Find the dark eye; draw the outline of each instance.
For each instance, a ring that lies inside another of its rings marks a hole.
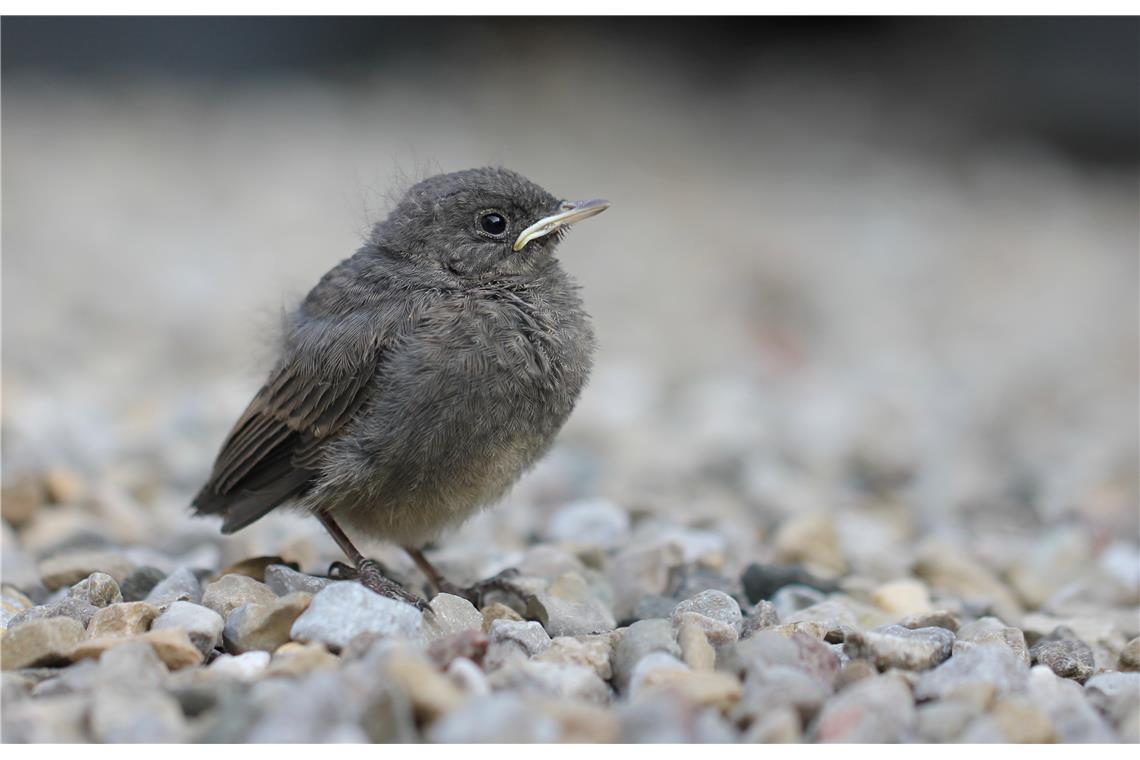
[[[506,232],[507,228],[507,221],[505,217],[499,213],[492,211],[488,211],[481,214],[478,220],[479,228],[484,232],[493,236],[499,236]]]

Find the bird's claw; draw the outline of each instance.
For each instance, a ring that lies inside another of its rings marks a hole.
[[[366,588],[381,596],[410,604],[422,612],[432,610],[430,603],[423,598],[409,592],[386,576],[383,566],[374,560],[366,559],[355,568],[341,562],[335,562],[330,565],[328,577],[337,580],[357,580]]]
[[[489,578],[477,582],[466,588],[461,588],[449,582],[444,581],[439,591],[464,598],[471,602],[477,608],[483,608],[485,594],[489,592],[496,591],[516,597],[526,604],[534,595],[511,581],[520,575],[519,571],[515,568],[509,568]]]

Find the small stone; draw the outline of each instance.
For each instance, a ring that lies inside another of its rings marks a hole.
[[[98,608],[102,608],[124,601],[119,586],[111,576],[101,572],[96,572],[74,585],[68,593],[68,598],[85,602]]]
[[[694,613],[685,614],[677,632],[677,641],[681,648],[683,661],[693,670],[713,670],[716,662],[716,651],[710,643],[703,626],[697,620],[700,616]]]
[[[523,621],[522,616],[516,611],[504,604],[498,602],[494,602],[486,606],[482,611],[482,628],[485,632],[489,632],[494,621],[498,619],[503,619],[513,621]]]
[[[153,588],[166,577],[166,573],[152,566],[143,566],[137,568],[127,575],[120,584],[120,588],[124,602],[144,601]]]
[[[559,510],[552,518],[547,531],[548,538],[555,541],[566,541],[581,546],[598,546],[606,549],[623,545],[628,539],[630,531],[630,517],[626,511],[612,502],[602,499],[594,499],[575,502],[569,504]]]
[[[813,734],[816,741],[830,743],[887,743],[900,741],[912,730],[916,720],[914,699],[905,680],[897,676],[888,674],[859,680],[825,703],[813,725]]]
[[[551,644],[551,638],[539,623],[532,621],[525,622],[500,619],[493,622],[489,634],[489,644],[485,661],[485,667],[489,672],[511,660],[520,658],[527,659],[545,651]]]
[[[246,682],[253,681],[264,673],[269,665],[271,657],[270,652],[260,651],[250,651],[239,655],[221,654],[210,663],[208,670],[223,676]]]
[[[742,673],[752,669],[779,666],[788,666],[805,672],[830,688],[835,679],[840,667],[837,655],[821,640],[801,632],[793,632],[787,635],[771,629],[759,632],[747,640],[738,642],[730,651],[722,650],[725,655],[725,666]]]
[[[233,610],[248,604],[271,604],[278,598],[268,586],[246,575],[228,574],[206,585],[203,591],[201,604],[213,610],[226,619]]]
[[[932,610],[929,592],[925,585],[919,581],[911,579],[900,579],[881,585],[872,594],[872,603],[887,613],[898,616],[903,616],[928,613]]]
[[[955,655],[976,645],[998,644],[1007,648],[1028,667],[1031,661],[1024,635],[1019,629],[1006,625],[999,619],[992,617],[983,617],[960,628],[953,650]]]
[[[614,653],[614,634],[602,634],[578,637],[555,637],[547,648],[533,657],[537,661],[590,667],[603,681],[609,681],[613,674],[611,661]]]
[[[782,588],[774,595],[771,601],[779,617],[783,620],[803,610],[826,601],[828,595],[816,589],[800,585],[790,585]]]
[[[972,723],[959,737],[959,741],[972,744],[993,742],[1031,744],[1054,743],[1059,739],[1049,715],[1023,698],[1007,697],[996,702],[985,715]]]
[[[0,591],[0,628],[7,628],[13,618],[26,610],[31,609],[34,605],[32,601],[15,587],[5,584]]]
[[[742,577],[742,581],[748,601],[753,604],[766,600],[772,600],[779,591],[788,586],[797,586],[811,589],[821,596],[838,590],[838,586],[832,581],[819,578],[797,565],[753,564],[747,567]]]
[[[960,651],[955,651],[951,657],[934,669],[923,673],[915,685],[915,694],[921,699],[939,699],[948,697],[961,688],[978,684],[991,687],[999,694],[1007,694],[1024,688],[1028,674],[1028,667],[1009,647],[996,643],[975,645]]]
[[[217,580],[229,574],[242,575],[253,579],[259,582],[264,582],[268,566],[288,566],[280,556],[259,556],[245,559],[233,564],[218,572],[212,580]]]
[[[858,681],[878,675],[878,670],[874,665],[866,660],[856,659],[843,664],[834,680],[834,687],[836,692],[841,691]]]
[[[740,741],[747,743],[770,744],[785,743],[789,744],[803,742],[803,737],[801,720],[797,711],[790,707],[780,707],[764,714],[747,729]]]
[[[296,677],[317,670],[335,667],[338,662],[338,658],[329,652],[327,648],[318,641],[303,645],[295,642],[291,642],[281,646],[274,653],[266,673],[267,676],[281,676]]]
[[[980,716],[984,708],[969,700],[945,699],[926,703],[918,706],[916,730],[919,737],[928,742],[935,743],[952,743],[958,741],[971,722]]]
[[[160,613],[159,608],[149,603],[136,601],[113,604],[97,611],[92,618],[87,628],[86,638],[115,637],[123,638],[132,637],[146,632]]]
[[[625,691],[631,699],[637,699],[641,693],[641,689],[647,677],[658,670],[673,670],[688,671],[689,667],[672,654],[662,651],[653,651],[638,660],[629,679],[628,687]]]
[[[699,593],[693,597],[680,602],[673,611],[671,618],[674,627],[679,628],[683,619],[688,615],[696,614],[701,618],[691,618],[702,627],[712,643],[718,646],[737,640],[743,623],[743,616],[738,602],[726,593],[715,590],[707,590]]]
[[[1046,665],[1057,675],[1063,678],[1070,678],[1080,683],[1084,682],[1094,673],[1095,665],[1093,653],[1090,647],[1080,640],[1067,638],[1058,640],[1041,640],[1029,650],[1034,664]]]
[[[820,623],[827,630],[825,635],[835,637],[842,637],[846,631],[860,628],[860,622],[849,605],[837,599],[828,599],[784,617],[785,624],[794,624],[802,622]]]
[[[418,719],[424,722],[431,722],[459,707],[465,700],[464,694],[445,676],[438,672],[432,664],[421,656],[409,656],[405,653],[401,656],[389,656],[384,659],[383,671],[388,680],[397,685],[402,692],[407,695]]]
[[[824,514],[795,516],[781,524],[774,538],[775,557],[782,562],[804,565],[810,571],[830,576],[838,575],[846,570],[846,563],[841,550],[833,516]]]
[[[756,603],[750,616],[744,619],[741,629],[740,638],[747,639],[757,632],[778,625],[780,621],[779,616],[772,601],[762,600]]]
[[[738,722],[755,722],[768,713],[790,707],[797,711],[797,725],[815,715],[831,693],[831,689],[819,680],[796,668],[777,664],[768,668],[750,670],[745,680],[742,697],[733,710],[732,717]]]
[[[227,651],[238,654],[258,650],[272,652],[290,640],[292,626],[297,619],[308,607],[311,602],[311,595],[305,592],[295,592],[275,599],[271,604],[252,603],[233,610],[225,622],[223,637]]]
[[[657,618],[670,618],[674,608],[679,600],[670,595],[658,594],[644,594],[638,600],[630,616],[631,620],[637,620]]]
[[[147,595],[145,601],[158,607],[163,608],[176,601],[200,602],[202,593],[201,586],[197,578],[189,568],[180,568],[157,583]]]
[[[3,670],[15,670],[25,668],[61,665],[71,661],[71,650],[83,638],[84,630],[82,623],[68,617],[51,617],[33,620],[8,629],[0,640],[0,658]]]
[[[459,687],[467,696],[484,697],[490,696],[491,691],[490,686],[482,669],[474,662],[468,659],[460,657],[454,659],[447,665],[446,674],[451,681]]]
[[[582,635],[612,631],[616,626],[614,615],[608,606],[594,594],[581,574],[577,572],[568,572],[557,577],[547,587],[528,599],[527,616],[541,622],[550,635]]]
[[[79,641],[71,653],[72,660],[97,659],[110,649],[135,642],[143,642],[149,644],[157,655],[172,671],[199,664],[203,661],[203,653],[191,642],[187,633],[183,629],[170,628],[162,630],[152,631],[131,639],[104,637]]]
[[[543,744],[553,743],[560,738],[561,729],[557,721],[537,710],[532,703],[515,694],[495,694],[486,699],[470,700],[459,708],[447,714],[431,725],[427,732],[427,739],[433,743],[451,743],[474,744],[479,743],[512,744],[530,743]]]
[[[145,695],[114,688],[99,690],[93,699],[90,717],[91,729],[95,740],[104,743],[176,743],[185,741],[186,735],[185,719],[178,703],[173,697],[156,690]],[[140,702],[145,703],[147,709],[139,710]]]
[[[489,640],[487,634],[476,628],[468,628],[429,642],[427,649],[428,656],[441,668],[445,668],[454,660],[458,658],[467,659],[477,663],[483,663],[489,647]]]
[[[99,608],[80,599],[66,597],[54,603],[37,606],[24,610],[9,620],[9,626],[16,627],[30,620],[55,617],[67,617],[75,620],[86,626],[97,612]]]
[[[609,700],[609,689],[593,668],[582,665],[549,662],[538,660],[524,660],[520,658],[509,661],[489,675],[488,680],[495,691],[507,691],[533,696],[542,696],[554,699],[579,701],[605,705]]]
[[[613,661],[614,681],[622,692],[627,689],[637,663],[652,652],[664,652],[676,658],[681,656],[681,650],[676,641],[670,621],[663,619],[639,620],[626,629],[616,648]]]
[[[644,674],[635,692],[637,698],[658,693],[664,693],[674,695],[694,705],[705,707],[712,707],[725,712],[732,709],[741,697],[743,688],[740,682],[730,674],[712,671],[695,671],[665,667],[658,667]]]
[[[1140,671],[1140,637],[1136,637],[1127,642],[1121,653],[1119,658],[1120,668],[1126,671]]]
[[[1118,742],[1124,737],[1118,736],[1104,715],[1113,713],[1111,708],[1096,698],[1097,690],[1088,686],[1099,677],[1090,678],[1084,689],[1072,680],[1058,677],[1047,666],[1035,666],[1030,671],[1027,697],[1037,707],[1047,712],[1061,742],[1070,743],[1107,743]],[[1125,714],[1132,718],[1140,714],[1140,705],[1135,704]]]
[[[628,620],[642,596],[648,593],[663,594],[667,588],[671,569],[682,564],[684,558],[681,548],[674,543],[669,542],[662,544],[652,544],[636,543],[622,547],[605,565],[606,575],[614,589],[615,597],[614,615],[619,619]]]
[[[796,634],[803,634],[818,640],[823,641],[835,633],[839,633],[840,637],[845,634],[842,630],[836,629],[818,622],[804,621],[800,622],[782,624],[768,628],[765,632],[776,633],[786,637],[790,637]]]
[[[424,615],[423,624],[423,636],[429,641],[445,637],[464,630],[482,628],[484,617],[467,599],[449,594],[442,593],[437,595],[430,601],[431,611]]]
[[[1096,674],[1086,682],[1084,690],[1090,701],[1119,726],[1129,720],[1135,720],[1140,711],[1140,674],[1136,673],[1113,672]]]
[[[929,612],[907,615],[897,623],[903,627],[913,629],[931,627],[943,628],[955,633],[959,631],[960,623],[957,617],[952,613],[946,610],[933,610]]]
[[[96,674],[99,685],[137,692],[149,692],[162,686],[168,677],[169,671],[152,646],[141,640],[122,643],[104,652],[98,659]],[[67,670],[72,670],[87,665],[95,665],[94,661],[83,661]]]
[[[357,634],[370,633],[385,636],[400,636],[416,640],[421,636],[422,613],[410,604],[381,596],[354,582],[337,582],[314,595],[308,608],[294,623],[291,630],[291,638],[298,642],[320,641],[335,651],[342,650]],[[257,583],[247,578],[250,583]],[[226,576],[238,578],[243,576]]]
[[[953,633],[943,628],[930,628],[910,629],[892,625],[866,632],[853,631],[847,635],[844,648],[847,655],[854,659],[867,659],[883,670],[898,668],[905,670],[926,670],[936,666],[950,657],[955,638]]]
[[[90,696],[78,694],[68,694],[45,699],[27,699],[14,704],[6,699],[3,703],[2,726],[3,739],[5,743],[33,743],[40,744],[67,743],[71,744],[88,743],[91,739],[88,733],[90,706]],[[8,507],[6,499],[4,505],[6,520]]]
[[[47,588],[51,590],[75,585],[96,572],[105,573],[116,581],[124,580],[135,568],[134,564],[119,554],[108,552],[79,550],[62,553],[40,562],[39,570],[42,581]]]
[[[538,700],[535,705],[539,710],[559,723],[561,731],[560,742],[574,744],[589,743],[604,744],[617,742],[620,738],[621,727],[620,722],[610,709],[599,705],[582,702],[572,702],[561,700]]]
[[[720,711],[714,708],[695,709],[693,704],[672,694],[659,692],[630,703],[620,703],[618,708],[622,731],[620,739],[621,743],[636,743],[655,744],[662,743],[713,744],[732,743],[738,741],[738,732],[722,715]]]
[[[43,484],[48,500],[55,504],[76,504],[87,491],[87,485],[82,475],[74,470],[66,467],[52,467],[44,473]]]
[[[189,639],[204,656],[220,645],[225,622],[220,614],[204,606],[184,601],[177,601],[170,604],[165,611],[152,623],[151,630],[180,629],[188,635]]]
[[[273,564],[265,568],[264,581],[275,594],[282,596],[299,591],[315,595],[329,585],[335,582],[331,579],[312,576],[299,572],[288,566],[281,564]]]

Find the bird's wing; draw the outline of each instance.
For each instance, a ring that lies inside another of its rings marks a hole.
[[[333,326],[309,326],[243,413],[224,442],[208,481],[193,502],[198,514],[220,514],[224,516],[223,533],[231,533],[255,521],[281,503],[305,492],[318,472],[322,445],[342,429],[367,398],[366,388],[375,373],[383,350],[379,334],[343,319]]]

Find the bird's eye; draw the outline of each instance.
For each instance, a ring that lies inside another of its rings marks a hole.
[[[505,233],[507,229],[507,219],[501,214],[494,211],[486,211],[481,213],[478,219],[478,226],[481,231],[489,235],[497,237]]]

